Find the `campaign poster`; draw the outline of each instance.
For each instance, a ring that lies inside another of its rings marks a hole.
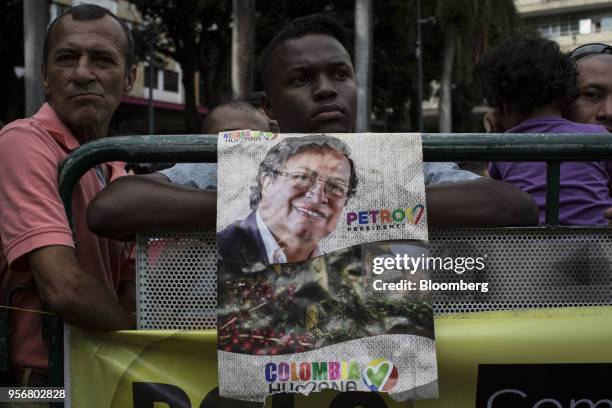
[[[417,282],[428,278],[429,271],[423,264],[429,253],[421,142],[417,134],[279,134],[246,130],[220,133],[218,141],[218,195],[217,228],[218,276],[218,352],[220,396],[262,402],[268,395],[276,393],[310,393],[324,390],[385,392],[395,400],[437,398],[437,373],[431,292],[418,287]]]

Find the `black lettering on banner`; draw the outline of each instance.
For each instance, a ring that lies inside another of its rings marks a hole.
[[[345,391],[356,391],[357,389],[357,384],[354,382],[356,381],[349,381],[346,383],[346,387]]]
[[[168,405],[168,408],[192,408],[190,401],[186,393],[178,387],[173,385],[160,383],[138,382],[133,382],[132,384],[133,400],[134,408],[154,408],[156,402],[159,403],[164,403]]]
[[[218,386],[208,393],[201,403],[199,408],[261,408],[262,404],[257,402],[246,401],[223,397],[220,396]]]
[[[354,408],[358,407],[365,408],[387,408],[385,401],[378,394],[371,392],[344,392],[336,396],[329,406],[329,408]]]
[[[612,376],[612,363],[553,363],[549,364],[479,364],[476,398],[476,408],[608,408],[612,408],[612,394],[610,383]]]
[[[154,408],[156,403],[165,403],[168,408],[192,408],[189,398],[185,392],[177,386],[169,384],[141,382],[134,382],[132,385],[134,408]],[[228,398],[220,396],[218,386],[209,392],[199,405],[199,408],[260,408],[263,404],[256,402],[246,401]],[[288,408],[292,408],[292,405],[287,405]],[[279,408],[285,405],[278,405]],[[272,405],[276,408],[278,406]]]
[[[329,387],[329,385],[327,383],[323,382],[321,383],[319,383],[317,389],[319,392],[325,389],[328,389]]]
[[[271,394],[279,393],[284,391],[284,384],[278,383],[270,383],[268,387],[268,393]],[[281,386],[281,385],[283,385],[282,389]]]

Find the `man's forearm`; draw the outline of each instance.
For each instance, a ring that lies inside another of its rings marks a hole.
[[[123,309],[117,299],[109,289],[91,275],[81,270],[75,256],[73,248],[62,246],[49,246],[34,251],[27,256],[42,301],[46,304],[49,311],[59,316],[67,322],[76,326],[95,331],[110,331],[135,328],[135,319],[133,314]]]
[[[216,220],[216,190],[203,190],[181,187],[144,176],[130,176],[118,179],[105,188],[90,204],[87,215],[89,228],[96,234],[122,240],[126,240],[135,233],[142,232],[179,231],[214,228]]]
[[[63,300],[49,303],[49,310],[53,313],[58,315],[67,322],[78,327],[94,331],[106,331],[127,330],[136,329],[135,315],[122,306],[111,294],[105,291],[97,281],[90,277],[89,279],[81,281],[79,288],[75,288],[71,296],[66,296]]]
[[[479,180],[428,186],[426,188],[428,223],[429,227],[471,227],[514,226],[537,225],[538,219],[538,209],[532,198],[526,193],[510,184],[485,178]]]

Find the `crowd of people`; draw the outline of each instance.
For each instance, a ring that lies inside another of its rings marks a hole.
[[[57,187],[58,165],[78,146],[107,135],[110,120],[122,97],[131,92],[136,74],[133,42],[128,26],[108,10],[90,4],[73,7],[50,24],[45,38],[42,79],[48,100],[34,116],[7,124],[0,132],[0,300],[11,307],[10,332],[11,370],[5,382],[18,385],[47,385],[47,346],[41,335],[41,309],[57,315],[70,324],[91,330],[106,331],[134,328],[134,274],[127,242],[137,232],[207,229],[215,228],[217,171],[216,164],[180,164],[153,174],[125,177],[120,163],[106,163],[88,171],[78,184],[72,197],[77,236],[73,238]],[[605,133],[612,130],[612,47],[600,43],[580,47],[569,55],[563,54],[556,43],[528,34],[507,39],[480,59],[474,73],[491,108],[485,122],[490,132],[529,133]],[[213,109],[203,122],[203,133],[245,128],[288,133],[353,133],[357,97],[352,52],[343,27],[332,16],[314,15],[296,19],[279,31],[263,52],[261,70],[263,92],[253,101],[235,101]],[[454,163],[424,163],[428,224],[432,227],[536,225],[543,222],[545,183],[544,163],[490,163],[488,178],[461,169]],[[588,161],[561,165],[560,222],[564,225],[607,225],[606,216],[611,218],[610,165],[608,161]],[[265,195],[252,203],[253,218],[271,219],[267,233],[264,261],[291,260],[297,248],[285,245],[285,236],[297,233],[280,229],[295,215],[293,201],[270,201]],[[330,176],[323,167],[306,187],[300,187],[290,199],[308,203],[302,217],[320,217],[321,202],[330,199]],[[264,192],[274,192],[274,186],[290,182],[288,163],[304,157],[302,149],[281,156],[265,174]],[[350,194],[345,190],[337,199],[340,210]],[[347,167],[345,184],[350,185]]]
[[[612,81],[585,75],[584,67],[593,65],[608,64],[608,72],[612,67],[612,55],[603,53],[612,51],[604,45],[591,45],[579,48],[569,55],[562,53],[556,42],[531,35],[523,35],[508,38],[481,58],[474,69],[475,80],[481,85],[488,103],[492,109],[488,116],[491,131],[513,133],[607,133],[612,127],[610,112],[605,113],[605,100],[600,98]],[[604,214],[612,205],[610,186],[612,171],[612,161],[585,161],[581,162],[565,162],[561,164],[561,192],[559,203],[559,221],[561,225],[608,225]],[[546,164],[536,162],[494,162],[489,165],[489,174],[492,178],[513,184],[532,196],[539,208],[539,224],[544,224],[546,205]],[[576,91],[576,74],[585,83]]]

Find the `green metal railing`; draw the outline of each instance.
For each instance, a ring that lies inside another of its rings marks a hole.
[[[612,137],[607,134],[422,134],[423,160],[432,162],[457,161],[547,161],[547,200],[546,225],[558,226],[560,163],[564,161],[588,161],[612,158]],[[105,138],[84,145],[73,151],[60,168],[59,179],[59,189],[70,223],[74,230],[72,215],[72,191],[84,173],[98,164],[110,161],[191,163],[202,162],[217,162],[217,135],[181,135],[179,136],[138,136]],[[53,385],[63,385],[62,335],[58,333],[51,336],[50,353],[50,380]],[[56,330],[61,330],[61,324],[55,324]]]
[[[551,226],[558,225],[559,178],[561,161],[575,161],[600,160],[612,157],[612,137],[607,134],[423,134],[423,161],[547,161],[547,204],[546,223]],[[71,197],[73,188],[84,173],[95,165],[108,161],[188,163],[193,162],[216,162],[217,135],[183,135],[179,136],[139,136],[106,138],[89,143],[75,150],[68,158],[62,166],[59,177],[60,194],[71,221]]]

